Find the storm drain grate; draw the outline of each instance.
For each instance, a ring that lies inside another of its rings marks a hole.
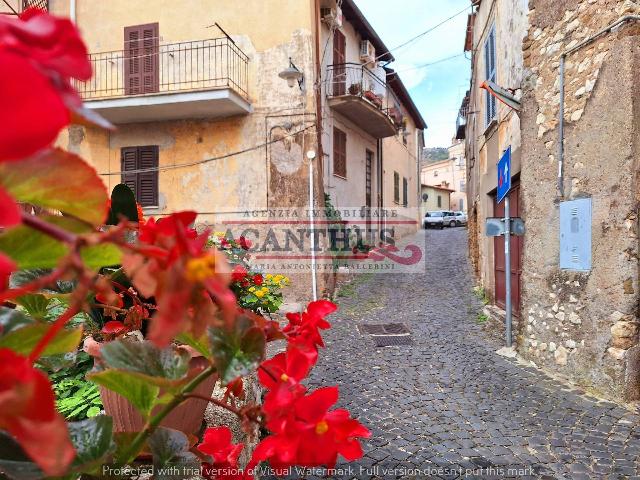
[[[357,327],[361,333],[372,335],[406,335],[410,334],[410,332],[406,325],[399,323],[392,323],[388,324],[362,324]]]
[[[407,345],[413,345],[413,341],[410,335],[381,335],[377,336],[372,336],[376,347],[400,346]]]

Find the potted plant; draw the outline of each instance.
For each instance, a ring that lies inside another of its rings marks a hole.
[[[351,84],[348,90],[351,95],[360,95],[361,91],[361,85],[358,83],[353,83],[355,84]]]

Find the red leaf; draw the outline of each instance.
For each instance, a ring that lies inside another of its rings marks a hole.
[[[12,197],[0,186],[0,227],[10,227],[19,224],[21,215],[19,207]]]
[[[126,326],[122,322],[118,321],[110,321],[105,323],[101,331],[102,333],[110,335],[119,335],[127,332],[128,330]]]
[[[36,69],[27,59],[3,49],[0,53],[0,71],[4,72],[0,77],[0,118],[7,119],[0,131],[0,161],[22,159],[50,145],[56,138],[60,130],[70,122],[70,115],[61,98],[49,79]]]
[[[64,419],[55,409],[55,399],[50,383],[46,376],[30,364],[27,358],[19,355],[8,349],[0,349],[0,429],[4,429],[14,436],[24,450],[48,476],[60,476],[64,474],[75,456]]]

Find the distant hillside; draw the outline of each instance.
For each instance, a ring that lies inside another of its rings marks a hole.
[[[448,149],[444,147],[436,147],[432,148],[425,148],[425,156],[424,161],[427,163],[431,163],[436,162],[447,159],[449,156]]]

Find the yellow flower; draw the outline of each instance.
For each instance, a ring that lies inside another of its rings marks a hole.
[[[273,278],[273,275],[271,273],[267,273],[265,277],[267,278],[265,279],[269,279]]]
[[[261,292],[262,290],[265,294],[266,293],[270,290],[268,288],[263,286],[261,289]]]
[[[219,237],[223,237],[225,236],[225,232],[217,231],[218,232],[214,232],[214,236]]]
[[[256,290],[254,286],[251,286],[249,289],[250,292],[255,292],[255,290]]]
[[[274,281],[279,282],[283,279],[283,275],[279,274],[274,277]]]
[[[256,290],[255,295],[259,298],[261,298],[266,294],[261,290],[257,291]]]
[[[215,274],[215,257],[211,254],[206,254],[196,258],[188,259],[186,266],[186,276],[189,281],[194,282],[202,282]]]

